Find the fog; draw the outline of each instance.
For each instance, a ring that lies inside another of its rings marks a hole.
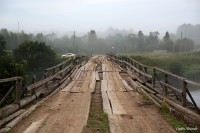
[[[28,33],[39,33],[37,32],[49,33],[54,32],[61,35],[67,34],[71,34],[74,30],[80,35],[93,29],[100,34],[98,36],[106,36],[102,33],[111,27],[116,28],[122,30],[133,31],[137,32],[141,30],[146,34],[152,31],[158,31],[163,37],[166,31],[175,33],[178,26],[185,23],[196,24],[200,23],[200,0],[166,0],[168,1],[160,0],[55,0],[0,0],[0,28],[6,28],[9,30],[17,32],[18,30],[18,21],[19,23],[19,30],[22,30]]]

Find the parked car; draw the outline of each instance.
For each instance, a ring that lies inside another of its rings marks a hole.
[[[76,55],[72,53],[67,53],[61,56],[64,57],[72,57]]]

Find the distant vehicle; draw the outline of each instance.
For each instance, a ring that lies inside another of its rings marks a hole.
[[[76,55],[72,53],[67,53],[61,56],[64,57],[72,57]]]

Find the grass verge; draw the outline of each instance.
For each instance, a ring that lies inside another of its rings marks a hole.
[[[108,115],[102,110],[90,110],[88,121],[87,126],[89,128],[93,131],[98,131],[109,132],[109,126]]]
[[[159,109],[160,114],[161,114],[165,121],[171,125],[178,133],[200,133],[199,129],[198,131],[197,128],[189,127],[187,125],[184,121],[177,118],[171,113],[170,112],[169,107],[168,109],[166,102],[165,104],[165,100],[162,104],[162,105]]]

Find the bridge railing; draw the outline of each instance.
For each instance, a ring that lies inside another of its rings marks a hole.
[[[173,101],[184,107],[189,108],[193,110],[197,113],[199,114],[200,112],[199,108],[196,103],[189,90],[191,85],[197,88],[200,88],[200,83],[192,81],[169,72],[163,70],[156,67],[152,67],[144,65],[133,59],[126,57],[116,56],[112,55],[108,55],[108,59],[109,58],[116,63],[125,68],[126,68],[129,75],[132,75],[132,78],[147,86],[156,93],[168,98]],[[176,80],[181,85],[174,84],[173,85],[173,80]],[[187,96],[191,100],[189,101],[187,100]]]
[[[12,92],[15,90],[15,95],[16,93],[15,98],[14,102],[16,103],[19,103],[19,99],[20,101],[22,90],[21,92],[22,88],[21,90],[22,86],[22,79],[24,78],[20,77],[11,77],[13,78],[0,79],[0,84],[11,82],[14,82],[12,83],[10,88],[7,92],[2,98],[0,101],[0,106],[4,105],[3,104]]]
[[[53,67],[45,69],[43,78],[39,81],[36,82],[36,75],[33,75],[32,79],[31,84],[23,88],[22,86],[22,82],[23,78],[21,77],[15,77],[4,79],[0,79],[0,84],[5,84],[10,82],[15,82],[13,86],[13,83],[12,83],[10,89],[6,92],[5,96],[1,99],[0,104],[1,105],[5,102],[5,100],[9,98],[9,96],[14,94],[15,98],[14,102],[10,104],[5,106],[1,106],[0,110],[0,119],[1,119],[15,112],[21,108],[28,104],[42,95],[42,96],[46,96],[53,91],[58,87],[64,82],[67,80],[69,81],[70,79],[70,75],[73,71],[76,66],[81,66],[76,64],[81,64],[81,62],[88,59],[90,57],[86,56],[76,56],[78,57],[73,57]],[[24,93],[26,92],[25,96],[22,97],[22,93]],[[13,94],[13,92],[15,88],[15,92]]]

